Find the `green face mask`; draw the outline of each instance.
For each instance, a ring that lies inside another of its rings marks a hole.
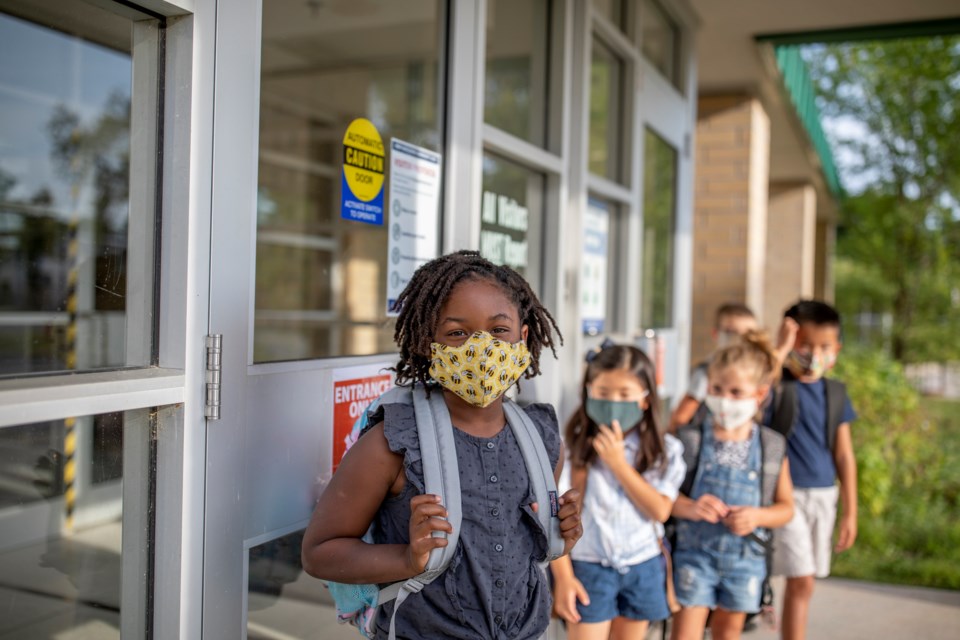
[[[611,426],[614,420],[618,421],[623,432],[627,432],[638,424],[642,420],[644,413],[636,401],[617,401],[591,398],[588,396],[585,407],[586,414],[596,423]]]

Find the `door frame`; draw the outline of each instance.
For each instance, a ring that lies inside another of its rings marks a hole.
[[[136,411],[149,419],[128,422],[124,429],[124,478],[122,483],[121,636],[147,637],[152,622],[153,638],[197,637],[190,620],[201,615],[189,600],[202,576],[191,564],[197,528],[188,510],[191,493],[182,491],[185,482],[203,482],[203,461],[195,454],[204,449],[202,386],[202,355],[187,338],[206,332],[209,228],[209,202],[202,195],[211,156],[204,157],[202,117],[203,85],[193,86],[193,79],[202,79],[205,59],[193,36],[206,24],[213,33],[214,0],[137,0],[136,7],[102,2],[91,3],[134,19],[131,55],[134,67],[131,118],[131,176],[141,176],[130,184],[129,267],[136,274],[152,274],[153,280],[141,287],[133,280],[129,294],[127,353],[134,367],[0,379],[0,428],[104,413]],[[63,498],[47,502],[40,510],[52,513],[63,508]],[[116,482],[93,490],[113,500]],[[18,517],[35,518],[38,510],[29,506]]]
[[[394,353],[278,362],[253,362],[254,298],[256,260],[260,89],[260,63],[262,32],[261,0],[233,0],[228,11],[217,11],[215,65],[210,131],[213,142],[210,181],[211,222],[209,312],[208,333],[221,335],[220,419],[207,421],[204,503],[199,519],[202,523],[202,618],[200,630],[204,638],[246,638],[248,615],[249,552],[253,547],[306,527],[315,502],[316,481],[332,458],[333,383],[338,371],[355,367],[394,365]],[[476,63],[468,53],[459,49],[453,53],[448,39],[439,63],[447,74],[443,104],[448,110],[453,77],[449,72],[453,57],[463,66]],[[455,172],[459,189],[472,189],[472,176],[461,170],[470,163],[461,155],[456,165],[444,157],[444,180]],[[291,454],[285,461],[283,477],[253,482],[277,467],[274,455],[285,446]],[[461,12],[446,17],[441,9],[437,25],[448,33],[452,23],[468,24]],[[454,225],[441,224],[444,233],[461,233]],[[445,183],[441,196],[449,203],[452,189]],[[444,155],[452,154],[450,136],[445,135]],[[283,426],[271,431],[258,426],[269,423]],[[452,122],[441,117],[449,133]],[[255,400],[268,396],[270,403]]]

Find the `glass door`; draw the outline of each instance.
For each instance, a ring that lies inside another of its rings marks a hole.
[[[427,182],[439,203],[443,136],[445,3],[436,0],[327,2],[241,0],[218,13],[215,98],[210,332],[221,336],[220,417],[208,423],[204,561],[203,635],[223,638],[354,637],[355,629],[339,627],[324,586],[301,571],[300,539],[318,495],[342,449],[342,438],[369,393],[390,384],[393,346],[389,299],[402,285],[406,253],[400,248],[411,207],[410,167],[422,168],[416,187],[424,199]],[[436,213],[424,233],[440,237]]]
[[[582,342],[586,349],[597,347],[605,336],[633,341],[656,361],[661,398],[669,402],[683,386],[687,372],[676,364],[687,361],[690,311],[692,192],[691,135],[696,112],[692,19],[683,2],[638,1],[627,3],[595,0],[589,3],[581,57],[587,67],[581,108],[586,112],[583,148],[585,157],[576,160],[586,170],[581,275]],[[597,292],[610,292],[605,300]]]
[[[656,360],[661,394],[668,404],[682,394],[686,370],[677,364],[688,362],[692,265],[692,171],[691,138],[696,106],[695,75],[692,71],[693,48],[689,30],[657,0],[645,0],[637,6],[637,31],[641,52],[639,63],[640,79],[636,95],[638,116],[636,140],[643,152],[637,181],[641,191],[642,223],[640,233],[642,272],[638,302],[638,345]]]
[[[162,538],[155,523],[171,511],[162,501],[168,469],[157,462],[166,455],[167,434],[175,434],[183,424],[184,364],[171,355],[184,345],[168,338],[185,317],[174,292],[185,288],[166,268],[183,257],[183,243],[169,242],[161,252],[159,238],[178,218],[158,198],[163,162],[183,160],[164,145],[164,81],[176,87],[176,74],[164,75],[167,17],[126,2],[73,2],[0,0],[0,611],[0,638],[152,637],[152,614],[169,596],[154,592],[153,585],[176,570],[156,562]],[[177,195],[182,187],[171,176],[165,193]],[[171,138],[182,130],[172,123],[167,131]],[[166,96],[174,100],[180,95],[173,88]]]

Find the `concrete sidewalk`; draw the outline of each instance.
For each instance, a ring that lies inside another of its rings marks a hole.
[[[0,553],[0,640],[54,638],[61,640],[100,640],[104,638],[119,638],[121,545],[120,524],[116,522],[79,532],[66,539],[53,540]],[[833,578],[819,581],[814,592],[808,640],[859,639],[960,640],[960,592],[886,585]],[[310,577],[294,566],[289,571],[278,565],[263,575],[278,577],[276,581],[265,580],[259,589],[252,583],[249,590],[247,628],[248,640],[358,640],[362,637],[354,628],[338,624],[329,594],[321,582]],[[772,640],[779,637],[777,632],[762,628],[745,634],[744,640]],[[543,640],[561,640],[566,637],[560,625],[554,621]],[[779,612],[784,586],[782,579],[773,580]],[[652,629],[649,638],[661,638],[661,629]],[[276,558],[277,563],[291,562],[290,558]]]
[[[831,639],[870,639],[881,638],[919,640],[960,639],[960,591],[951,591],[889,585],[834,578],[819,580],[814,593],[807,636],[810,640]],[[762,627],[743,635],[746,640],[772,640],[779,637],[779,633]],[[779,616],[784,590],[783,579],[775,579],[773,584],[777,598],[777,611]]]

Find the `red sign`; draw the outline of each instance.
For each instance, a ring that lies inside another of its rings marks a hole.
[[[391,374],[380,374],[372,376],[338,381],[334,381],[333,448],[332,469],[336,469],[346,451],[359,434],[352,434],[353,426],[366,408],[379,396],[393,387]]]
[[[654,365],[656,381],[658,388],[662,386],[664,381],[666,342],[663,336],[658,334],[653,329],[649,329],[644,333],[645,339],[645,352]]]

